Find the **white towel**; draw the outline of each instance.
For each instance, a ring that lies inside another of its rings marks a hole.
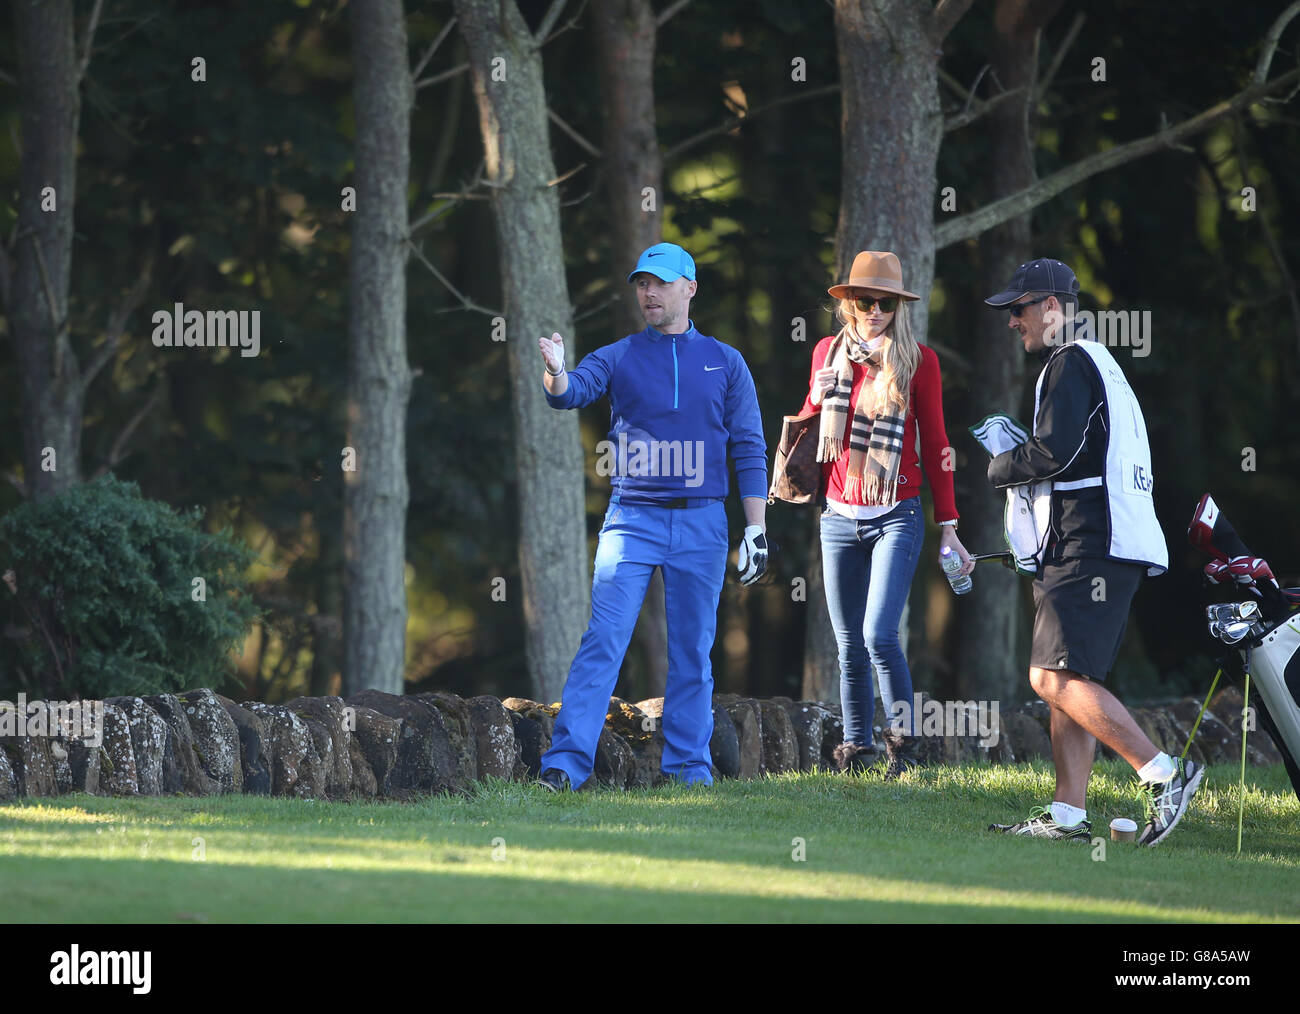
[[[1036,482],[1016,485],[1007,489],[1007,502],[1004,514],[1004,537],[1015,567],[1022,574],[1035,575],[1040,567],[1049,527],[1052,480],[1041,480]],[[986,417],[969,430],[992,457],[1026,442],[1030,435],[1029,430],[1009,415],[996,413]]]

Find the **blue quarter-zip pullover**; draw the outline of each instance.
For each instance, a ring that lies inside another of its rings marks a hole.
[[[740,352],[715,338],[700,334],[691,321],[686,333],[668,336],[651,327],[588,354],[569,375],[569,385],[564,395],[545,394],[550,405],[558,409],[581,408],[608,394],[611,408],[610,444],[614,449],[654,443],[691,442],[703,454],[699,474],[646,474],[635,465],[612,476],[612,496],[654,500],[725,497],[729,494],[727,456],[734,460],[740,496],[767,498],[766,448],[753,378]]]

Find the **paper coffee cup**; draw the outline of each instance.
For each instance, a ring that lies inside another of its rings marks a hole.
[[[1137,826],[1135,822],[1128,818],[1119,817],[1112,820],[1110,824],[1111,840],[1116,841],[1123,841],[1132,842],[1136,840]]]

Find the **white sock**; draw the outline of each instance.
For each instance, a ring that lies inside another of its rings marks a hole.
[[[1052,815],[1057,824],[1063,827],[1074,827],[1087,818],[1087,809],[1081,809],[1060,801],[1054,801],[1051,806]]]
[[[1172,758],[1167,753],[1160,752],[1136,772],[1140,781],[1145,784],[1154,784],[1163,783],[1173,777],[1176,772],[1176,767]]]

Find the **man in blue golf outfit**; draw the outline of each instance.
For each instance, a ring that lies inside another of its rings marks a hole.
[[[611,430],[598,449],[612,476],[610,503],[599,536],[591,598],[592,614],[567,678],[550,748],[542,758],[540,784],[555,792],[582,786],[592,774],[596,748],[621,665],[655,566],[663,572],[668,636],[668,663],[663,720],[662,772],[683,782],[711,784],[712,678],[710,655],[729,545],[725,504],[729,489],[727,456],[733,459],[747,524],[738,561],[742,584],[754,583],[766,571],[765,508],[768,488],[765,445],[754,383],[747,366],[737,350],[697,331],[688,314],[697,286],[694,260],[678,245],[661,243],[644,250],[628,280],[635,285],[646,329],[588,354],[572,372],[565,371],[563,340],[558,333],[539,339],[547,401],[554,409],[577,409],[608,395],[611,409]]]

